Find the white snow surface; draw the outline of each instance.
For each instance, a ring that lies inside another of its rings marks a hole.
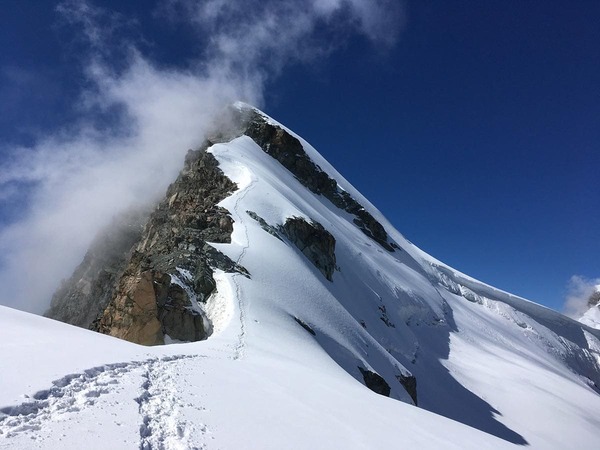
[[[596,304],[589,307],[587,311],[578,319],[580,322],[592,328],[600,329],[600,304]],[[600,292],[600,285],[594,286],[595,292]]]
[[[600,329],[600,306],[596,305],[597,306],[590,307],[578,320],[582,323],[592,328]]]
[[[484,284],[450,268],[411,244],[303,139],[297,135],[310,158],[378,220],[401,250],[390,253],[355,227],[352,216],[307,189],[289,172],[246,136],[209,148],[224,172],[239,188],[221,203],[235,220],[231,243],[213,245],[249,271],[249,276],[216,272],[217,291],[202,308],[212,322],[213,334],[207,341],[152,347],[143,347],[0,306],[0,449],[56,448],[67,449],[233,449],[512,448],[525,445],[542,449],[596,449],[600,440],[600,382],[600,332],[546,308]],[[336,270],[330,283],[291,242],[268,234],[247,212],[252,211],[276,228],[293,216],[321,223],[335,238]],[[359,367],[380,374],[391,388],[390,399],[366,389]],[[398,379],[413,374],[417,378],[418,408]],[[296,318],[312,330],[314,335],[298,323]]]

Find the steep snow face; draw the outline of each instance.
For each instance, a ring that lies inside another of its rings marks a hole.
[[[184,448],[501,448],[529,444],[535,448],[596,448],[600,434],[600,332],[543,307],[490,287],[450,268],[411,244],[306,141],[265,115],[239,103],[238,109],[259,115],[259,119],[299,141],[292,155],[278,154],[281,159],[299,157],[304,175],[315,165],[324,173],[309,180],[283,165],[269,150],[245,135],[209,148],[225,175],[236,184],[237,190],[218,204],[229,212],[234,222],[231,243],[211,244],[250,274],[216,272],[217,291],[203,307],[214,330],[208,341],[148,348],[138,346],[2,308],[0,324],[10,337],[0,344],[0,359],[11,362],[3,372],[0,398],[0,448],[30,448],[33,441],[40,447],[92,448]],[[71,432],[85,426],[86,434]],[[42,367],[31,363],[41,357]],[[322,186],[333,191],[319,192]]]
[[[236,292],[241,312],[240,335],[240,354],[269,353],[289,357],[290,346],[296,347],[298,338],[318,352],[322,351],[358,381],[370,385],[367,373],[379,375],[388,384],[390,397],[417,405],[517,444],[557,445],[575,440],[584,447],[598,437],[600,398],[597,394],[600,378],[598,362],[598,333],[551,310],[490,287],[456,271],[419,250],[400,235],[389,222],[312,148],[307,142],[264,114],[263,119],[298,139],[309,158],[380,223],[398,248],[392,252],[365,234],[356,223],[354,216],[334,205],[330,200],[307,189],[301,180],[247,136],[209,148],[224,172],[240,189],[220,204],[234,216],[232,243],[214,246],[247,269],[252,278],[227,277]],[[292,217],[319,224],[335,238],[336,269],[330,282],[287,237],[275,232]],[[407,380],[416,379],[416,396]],[[559,397],[548,398],[548,392],[561,392]]]
[[[578,320],[582,323],[592,328],[596,329],[600,329],[600,307],[594,306],[584,313],[582,317]]]

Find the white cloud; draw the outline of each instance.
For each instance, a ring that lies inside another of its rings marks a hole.
[[[120,34],[117,52],[124,61],[116,70],[111,62],[115,31],[127,26],[128,21],[121,16],[95,7],[85,1],[69,1],[58,7],[66,22],[81,28],[89,49],[84,66],[89,85],[81,94],[81,121],[40,139],[32,148],[2,149],[1,153],[10,154],[0,165],[0,202],[21,205],[17,221],[0,228],[0,303],[38,313],[46,309],[52,292],[81,260],[91,240],[118,212],[134,205],[152,202],[161,197],[182,166],[185,153],[201,143],[215,113],[227,104],[240,99],[260,106],[266,79],[289,63],[310,60],[331,50],[331,45],[317,40],[315,33],[339,15],[347,31],[356,30],[388,46],[397,30],[376,34],[375,25],[394,2],[331,1],[325,2],[234,1],[214,0],[204,2],[169,0],[159,11],[173,15],[184,10],[188,13],[183,19],[201,27],[204,37],[212,36],[205,53],[209,59],[196,62],[193,70],[172,70],[158,67],[141,54],[134,41],[124,41]],[[108,115],[115,112],[117,119],[112,126],[97,127],[98,111]]]
[[[288,63],[297,61],[306,62],[327,54],[339,45],[349,32],[358,32],[370,39],[376,45],[387,47],[395,43],[404,24],[404,14],[403,3],[398,0],[286,0],[243,0],[239,1],[211,0],[206,1],[180,0],[167,0],[164,9],[172,20],[190,20],[196,24],[196,30],[211,37],[209,49],[213,57],[237,71],[254,72],[261,70],[270,74],[276,73]]]
[[[15,184],[27,183],[35,185],[28,205],[29,211],[25,218],[0,231],[0,249],[6,263],[0,274],[0,283],[11,288],[3,289],[1,303],[39,312],[47,305],[49,294],[80,260],[87,246],[98,230],[110,220],[115,213],[133,204],[150,202],[162,195],[180,169],[187,149],[196,147],[202,140],[213,113],[238,98],[243,89],[224,80],[158,70],[143,59],[132,61],[130,69],[117,79],[105,77],[96,80],[98,100],[106,104],[120,104],[125,110],[125,116],[131,125],[126,133],[113,136],[98,131],[84,122],[77,130],[47,138],[32,149],[22,149],[13,164],[2,169],[0,181],[5,187],[1,191],[15,193]]]
[[[580,318],[589,308],[588,301],[590,297],[600,286],[600,278],[592,279],[588,279],[584,277],[575,275],[569,281],[567,288],[567,293],[563,310],[565,314],[576,319]]]
[[[369,1],[359,0],[313,0],[313,6],[315,11],[325,17],[331,17],[345,9],[349,11],[351,17],[358,22],[361,32],[372,40],[381,44],[390,45],[396,41],[401,30],[405,24],[406,17],[402,3],[397,1],[381,0],[373,0]]]

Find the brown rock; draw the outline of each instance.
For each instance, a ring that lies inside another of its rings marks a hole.
[[[101,316],[98,327],[100,331],[119,338],[144,345],[155,345],[164,343],[164,336],[161,325],[158,319],[158,310],[155,290],[153,285],[154,277],[151,271],[147,271],[135,277],[128,276],[121,279],[115,298]]]
[[[247,272],[206,242],[230,242],[233,222],[227,210],[216,205],[237,188],[219,169],[216,159],[209,153],[202,149],[188,153],[184,168],[177,179],[169,188],[165,197],[150,216],[128,261],[122,277],[118,281],[114,296],[93,326],[97,331],[144,345],[164,344],[165,335],[181,341],[194,341],[206,339],[211,332],[211,325],[195,302],[204,302],[214,291],[217,286],[212,276],[215,268],[227,271]],[[180,269],[184,269],[188,275],[183,276]]]

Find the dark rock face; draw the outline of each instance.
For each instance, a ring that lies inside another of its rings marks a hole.
[[[588,307],[591,307],[589,308],[596,306],[600,307],[600,291],[596,291],[589,297],[588,302]]]
[[[329,200],[336,206],[355,216],[354,222],[361,231],[374,240],[387,250],[393,252],[395,248],[400,248],[394,243],[389,241],[387,233],[382,225],[353,198],[345,191],[341,190],[335,181],[324,172],[307,155],[299,140],[280,127],[270,124],[259,113],[251,112],[248,120],[248,124],[244,134],[250,137],[268,154],[277,160],[286,168],[305,186],[315,194],[322,195]]]
[[[302,218],[294,217],[286,220],[285,224],[281,228],[282,233],[311,261],[316,268],[320,270],[329,281],[332,281],[333,273],[336,267],[335,246],[335,239],[322,225],[317,222],[310,223]]]
[[[261,217],[252,211],[247,211],[247,214],[259,223],[262,229],[283,242],[282,236],[287,237],[329,281],[332,281],[333,273],[336,268],[335,245],[335,238],[320,224],[316,222],[308,222],[301,218],[294,217],[287,220],[285,224],[278,227],[271,226]]]
[[[300,319],[296,317],[294,317],[294,320],[303,328],[309,333],[313,336],[316,336],[316,333],[310,326]]]
[[[202,304],[214,292],[216,285],[213,274],[215,267],[231,273],[235,271],[248,275],[245,270],[206,242],[230,243],[233,221],[226,210],[215,205],[236,190],[236,185],[223,175],[214,157],[205,151],[208,143],[201,150],[190,151],[186,157],[184,168],[177,179],[169,188],[165,197],[151,214],[126,215],[98,238],[74,274],[55,294],[47,316],[141,344],[152,345],[163,343],[165,335],[177,340],[190,341],[205,339],[212,332],[210,323],[202,312]]]
[[[113,220],[111,224],[102,232],[98,234],[84,258],[71,277],[63,282],[53,296],[50,307],[44,316],[88,329],[105,308],[113,297],[117,283],[124,271],[131,254],[132,248],[140,239],[144,224],[151,212],[143,210],[127,211]]]
[[[226,210],[215,205],[235,191],[236,187],[220,170],[214,157],[203,150],[189,152],[186,158],[185,166],[178,178],[169,188],[165,198],[151,215],[110,303],[94,325],[97,331],[143,344],[150,345],[163,343],[165,334],[177,340],[204,340],[210,333],[210,325],[202,313],[201,306],[217,287],[212,276],[215,267],[230,272],[236,271],[247,274],[244,269],[205,242],[230,243],[233,223]]]
[[[278,230],[274,227],[268,224],[264,219],[254,212],[252,211],[246,211],[247,214],[256,221],[257,221],[263,230],[264,230],[273,236],[280,240],[282,240],[281,236],[279,235]]]
[[[380,375],[376,373],[363,368],[359,366],[358,368],[363,376],[364,382],[367,387],[373,391],[379,394],[384,396],[389,397],[391,389],[387,382]]]
[[[397,375],[396,377],[410,396],[413,401],[415,406],[418,406],[417,397],[417,381],[415,377],[411,375]]]
[[[206,338],[212,331],[210,325],[201,312],[190,307],[196,296],[189,288],[185,289],[179,284],[173,283],[173,275],[161,274],[163,275],[156,274],[152,277],[154,281],[154,288],[158,310],[158,319],[162,326],[162,332],[174,339],[182,341],[198,341]],[[182,275],[176,280],[183,285]]]
[[[393,328],[395,328],[395,324],[390,321],[388,316],[387,313],[387,309],[385,305],[381,304],[378,308],[381,313],[380,320],[382,320],[386,326]]]

